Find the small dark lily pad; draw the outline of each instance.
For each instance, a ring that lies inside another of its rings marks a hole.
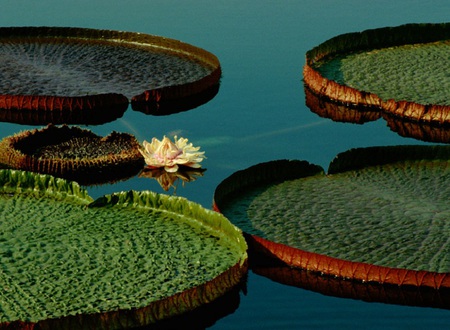
[[[50,125],[44,128],[25,131],[6,137],[0,141],[0,163],[15,169],[23,170],[52,175],[81,183],[86,185],[103,183],[123,179],[137,174],[144,165],[144,160],[139,151],[140,144],[135,137],[127,133],[113,132],[105,137],[101,137],[88,130],[75,127]]]

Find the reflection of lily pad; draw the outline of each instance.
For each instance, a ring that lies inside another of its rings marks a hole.
[[[131,104],[133,110],[142,112],[146,114],[157,116],[162,116],[169,115],[181,112],[190,110],[205,104],[215,97],[219,90],[220,85],[219,83],[198,93],[184,97],[173,100],[159,101],[145,101],[147,102],[137,101],[133,100]]]
[[[104,96],[90,96],[90,104],[95,104],[95,107],[90,109],[86,108],[76,109],[64,109],[56,111],[51,110],[33,111],[29,109],[18,109],[14,108],[5,110],[0,106],[0,121],[28,125],[66,124],[89,125],[98,125],[113,121],[123,116],[129,105],[126,98],[119,100],[116,96],[112,96],[107,99],[111,103],[97,102],[96,99],[100,100]],[[83,99],[80,96],[79,100]]]
[[[409,121],[402,120],[397,117],[387,115],[383,115],[383,116],[387,123],[387,126],[394,132],[404,137],[414,138],[420,140],[429,142],[446,143],[450,143],[450,127],[446,125],[447,126],[437,125],[431,125],[424,123],[420,123]]]
[[[395,132],[402,136],[409,137],[425,141],[431,142],[450,143],[450,127],[447,125],[435,125],[432,123],[420,122],[402,119],[398,117],[390,115],[386,113],[380,113],[380,111],[370,107],[360,106],[356,106],[345,104],[322,97],[310,91],[309,87],[305,87],[306,105],[315,113],[322,117],[328,118],[334,121],[341,122],[346,122],[356,124],[363,124],[367,122],[376,120],[382,117],[386,120],[388,126]]]
[[[283,284],[298,287],[334,297],[355,299],[370,302],[377,302],[400,305],[430,307],[446,309],[450,309],[450,292],[448,289],[442,290],[436,290],[432,288],[407,286],[389,285],[382,285],[375,283],[363,283],[356,281],[352,281],[332,276],[325,276],[321,274],[301,269],[285,266],[277,267],[253,267],[252,272]]]
[[[450,215],[450,165],[450,147],[399,146],[395,147],[356,149],[339,155],[331,164],[327,176],[321,171],[298,171],[297,178],[285,179],[276,176],[284,174],[282,169],[277,170],[276,162],[261,164],[236,173],[217,186],[215,197],[216,208],[247,233],[253,235],[255,242],[279,259],[291,265],[340,277],[374,282],[435,287],[450,287],[450,244],[448,240],[450,224],[447,220]],[[281,183],[275,179],[283,179]]]
[[[3,59],[0,63],[0,108],[8,110],[15,109],[49,111],[105,108],[109,105],[127,103],[130,98],[136,103],[174,100],[200,93],[218,83],[221,73],[219,61],[214,55],[202,49],[176,40],[139,33],[117,31],[55,27],[0,27],[0,55]]]
[[[99,329],[140,326],[183,313],[216,299],[239,283],[246,270],[246,244],[241,232],[221,215],[181,198],[147,192],[123,192],[102,197],[94,201],[77,184],[49,176],[18,171],[4,170],[0,172],[0,208],[3,213],[0,232],[2,263],[0,285],[2,289],[0,303],[0,322],[26,326],[35,323],[48,328],[84,328]]]
[[[50,125],[45,128],[26,131],[4,138],[0,143],[0,162],[12,168],[53,175],[67,179],[75,180],[83,184],[95,184],[122,179],[137,174],[144,164],[143,158],[139,151],[139,142],[131,134],[114,132],[106,137],[101,137],[88,130],[75,127]]]
[[[392,28],[383,28],[364,31],[360,33],[349,33],[335,37],[307,52],[306,63],[303,73],[306,85],[317,94],[348,104],[374,106],[396,116],[417,121],[434,122],[441,124],[450,123],[450,99],[448,99],[448,88],[450,84],[448,53],[450,49],[450,23],[442,24],[410,24]]]
[[[314,93],[306,86],[304,87],[306,104],[311,111],[322,117],[331,119],[337,122],[345,122],[357,124],[364,124],[364,123],[378,120],[381,116],[380,111],[362,106],[351,106],[331,101],[327,98],[321,97]]]

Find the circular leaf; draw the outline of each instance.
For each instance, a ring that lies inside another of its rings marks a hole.
[[[299,172],[296,179],[273,180],[283,171],[269,162],[257,165],[232,176],[219,185],[214,198],[217,209],[247,233],[253,235],[250,240],[253,247],[265,250],[290,265],[345,278],[403,285],[430,286],[435,288],[450,287],[450,245],[448,240],[450,226],[447,220],[450,215],[450,191],[448,184],[450,177],[450,147],[399,146],[395,147],[357,149],[338,155],[331,165],[327,176],[322,172]],[[257,179],[250,185],[235,179],[239,177],[262,178],[260,172],[267,172],[269,167],[274,173],[267,179]]]
[[[2,257],[1,277],[0,323],[30,328],[36,325],[42,328],[94,328],[99,329],[142,326],[192,310],[221,296],[239,283],[246,272],[246,244],[241,232],[221,215],[182,198],[162,195],[147,191],[140,192],[130,191],[104,196],[94,201],[77,184],[47,176],[18,171],[2,170],[0,174],[0,209],[2,213],[0,227],[0,253]]]
[[[172,101],[205,93],[219,83],[221,72],[220,63],[214,55],[200,48],[172,39],[139,33],[117,31],[59,27],[0,27],[0,73],[0,109],[9,110],[21,110],[56,111],[67,112],[72,115],[80,111],[105,110],[114,105],[128,105],[129,98],[139,109],[144,104]]]
[[[382,108],[385,113],[405,119],[443,124],[450,122],[450,103],[447,93],[449,82],[447,69],[450,34],[450,23],[441,24],[409,24],[392,28],[382,28],[364,31],[360,33],[348,33],[333,38],[307,52],[303,74],[306,85],[315,93],[347,104],[362,105]]]

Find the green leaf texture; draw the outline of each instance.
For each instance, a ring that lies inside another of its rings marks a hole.
[[[397,147],[379,147],[351,150],[338,156],[332,163],[328,175],[320,172],[305,177],[300,172],[297,179],[289,179],[280,183],[272,179],[244,187],[235,181],[234,191],[229,189],[227,196],[216,202],[221,212],[244,231],[281,244],[334,258],[380,266],[443,273],[450,272],[450,173],[449,159],[450,149],[446,146],[401,146]],[[269,162],[254,166],[249,170],[243,170],[241,174],[248,177],[259,177],[258,172],[274,166]]]
[[[152,192],[124,192],[102,197],[94,201],[77,184],[45,175],[37,175],[26,172],[4,170],[0,172],[0,213],[0,322],[26,321],[33,322],[82,314],[90,314],[142,308],[213,280],[237,264],[242,265],[246,259],[246,244],[241,232],[221,215],[182,198],[156,194]],[[199,304],[186,299],[185,306],[173,306],[170,313],[177,314]],[[207,298],[212,301],[224,290],[218,290]],[[152,318],[169,317],[153,310]]]

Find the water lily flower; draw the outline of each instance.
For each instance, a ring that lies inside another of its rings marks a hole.
[[[163,168],[168,172],[174,172],[178,171],[180,165],[181,166],[196,168],[202,167],[199,163],[205,158],[204,153],[199,151],[200,147],[194,147],[191,142],[188,145],[188,139],[174,136],[174,142],[165,136],[161,141],[155,138],[152,139],[151,143],[144,141],[143,144],[143,150],[140,149],[141,154],[143,155],[146,163],[149,168]]]

